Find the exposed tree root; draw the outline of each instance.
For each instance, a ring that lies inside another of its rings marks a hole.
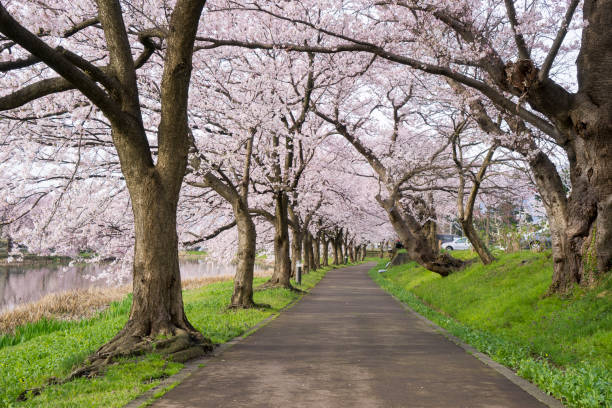
[[[121,332],[112,340],[103,346],[86,360],[83,364],[70,373],[66,378],[62,379],[51,377],[44,386],[23,391],[18,397],[16,401],[24,401],[41,393],[47,386],[67,383],[77,378],[83,377],[92,378],[103,374],[107,367],[120,358],[129,358],[153,352],[160,354],[173,361],[181,363],[203,355],[213,350],[213,344],[199,332],[175,328],[172,336],[168,338],[156,339],[126,334],[125,330]]]
[[[456,271],[463,269],[468,263],[462,260],[453,257],[446,253],[442,253],[437,256],[433,261],[423,263],[424,267],[429,270],[437,273],[443,276],[447,276]]]
[[[272,305],[266,304],[260,304],[253,302],[252,302],[248,304],[232,304],[228,305],[227,309],[230,310],[254,309],[270,309]]]
[[[255,291],[261,291],[271,289],[275,289],[279,288],[283,289],[287,289],[297,293],[306,293],[306,292],[289,284],[285,284],[276,282],[269,281],[255,288]]]

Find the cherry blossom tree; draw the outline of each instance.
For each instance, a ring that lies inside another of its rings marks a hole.
[[[172,9],[157,4],[136,6],[113,0],[101,0],[96,3],[58,0],[53,2],[37,3],[14,1],[0,5],[0,27],[4,77],[1,84],[3,95],[0,99],[0,109],[4,111],[16,109],[45,97],[59,97],[61,92],[67,92],[96,107],[97,112],[109,122],[112,138],[130,196],[134,219],[135,240],[133,270],[133,300],[129,319],[122,331],[91,358],[92,365],[74,374],[83,375],[118,355],[128,355],[140,350],[153,348],[153,340],[160,335],[169,336],[168,340],[157,342],[156,349],[182,360],[210,349],[210,343],[188,322],[183,308],[178,260],[178,240],[176,230],[176,209],[187,162],[189,143],[187,108],[193,49],[204,1],[178,0]],[[146,75],[161,84],[158,114],[146,117],[141,107],[144,97],[139,90],[140,70],[147,63]],[[156,58],[157,64],[147,64],[158,50],[163,52],[163,60]],[[158,147],[154,158],[149,137],[157,139]]]
[[[584,271],[582,259],[589,253],[597,258],[597,270],[603,275],[612,267],[612,250],[608,244],[612,238],[612,201],[609,136],[612,125],[609,100],[610,88],[606,77],[610,68],[612,5],[609,1],[573,0],[562,3],[544,0],[524,4],[514,1],[495,2],[467,0],[455,2],[436,0],[425,3],[418,1],[361,1],[332,3],[306,0],[273,5],[257,1],[225,1],[226,9],[268,22],[286,23],[287,36],[240,38],[222,37],[212,32],[205,38],[207,46],[245,46],[253,48],[281,48],[294,51],[328,53],[368,53],[403,67],[450,79],[468,88],[516,121],[520,120],[548,137],[564,150],[570,168],[572,191],[568,196],[563,191],[558,174],[536,142],[527,146],[528,153],[550,171],[546,174],[540,173],[538,186],[541,193],[549,197],[548,214],[555,226],[553,293],[566,291],[575,283],[587,284],[593,280],[592,271]],[[530,138],[519,130],[508,135]],[[578,57],[576,66],[567,64],[577,53]]]

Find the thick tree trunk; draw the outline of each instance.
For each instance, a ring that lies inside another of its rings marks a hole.
[[[453,272],[458,270],[465,266],[464,262],[447,254],[441,254],[436,245],[433,249],[431,240],[423,234],[423,228],[408,214],[401,214],[397,204],[377,197],[378,201],[385,210],[394,229],[400,239],[410,258],[418,263],[425,268],[442,276],[447,276]]]
[[[323,239],[323,266],[329,266],[329,245],[330,241],[328,238],[324,236]]]
[[[339,230],[341,231],[337,234],[336,241],[337,241],[336,245],[338,262],[340,264],[344,262],[344,258],[343,243],[344,243],[342,230]]]
[[[430,220],[425,223],[423,227],[423,232],[427,240],[433,251],[438,252],[440,248],[437,236],[437,225],[435,221]]]
[[[353,245],[351,243],[348,248],[349,258],[351,263],[354,263],[355,261],[355,249]]]
[[[13,241],[11,237],[9,235],[7,238],[7,251],[9,255],[13,250]]]
[[[314,242],[314,268],[318,270],[319,269],[321,268],[321,251],[320,249],[321,245],[321,241],[320,234],[317,234],[316,238]]]
[[[384,258],[384,241],[381,241],[380,246],[380,256],[378,257],[383,258]]]
[[[609,273],[612,267],[612,173],[612,112],[610,71],[612,67],[612,0],[584,0],[583,17],[588,23],[583,30],[580,53],[577,62],[579,91],[575,94],[559,97],[553,92],[545,93],[549,88],[554,90],[547,81],[529,93],[528,102],[551,118],[568,139],[560,143],[566,151],[570,166],[571,194],[567,198],[560,179],[551,161],[541,151],[529,157],[529,162],[534,174],[548,214],[553,248],[553,279],[548,293],[562,293],[570,291],[575,283],[587,286],[594,284]]]
[[[303,260],[303,253],[302,249],[303,245],[303,239],[304,241],[303,234],[296,228],[292,228],[291,231],[292,236],[291,249],[291,276],[296,276],[297,266],[297,262]]]
[[[303,271],[304,273],[308,273],[311,269],[311,262],[309,254],[309,245],[310,237],[308,232],[307,231],[304,233],[303,240]]]
[[[292,288],[290,281],[291,271],[291,262],[289,254],[288,208],[288,201],[285,192],[277,192],[275,199],[275,235],[274,239],[275,265],[273,274],[269,281],[265,284],[265,287],[275,287]]]
[[[599,267],[597,253],[600,244],[597,239],[597,229],[598,208],[595,196],[582,176],[576,174],[577,163],[571,162],[571,170],[574,174],[572,182],[572,194],[567,197],[561,180],[553,164],[547,156],[540,152],[528,161],[532,170],[548,216],[551,234],[553,261],[553,279],[548,293],[566,293],[576,284],[586,285],[594,282],[595,272]]]
[[[314,251],[314,246],[315,240],[311,233],[307,233],[309,238],[308,243],[308,250],[307,254],[309,261],[309,266],[311,271],[317,269],[316,266]]]
[[[238,253],[237,251],[238,263],[234,281],[234,290],[231,300],[230,308],[249,308],[254,306],[253,295],[253,280],[256,250],[256,229],[248,210],[243,204],[241,200],[234,204],[234,214],[238,231]]]
[[[578,62],[580,79],[584,79],[580,91],[591,100],[593,111],[575,115],[573,119],[581,139],[576,142],[577,159],[576,168],[573,173],[578,177],[582,177],[589,181],[596,200],[596,213],[591,226],[588,237],[592,237],[594,247],[587,241],[582,247],[582,258],[593,255],[596,259],[597,273],[601,276],[612,271],[612,111],[610,71],[612,67],[612,0],[598,1],[591,0],[585,2],[584,9],[589,22],[583,33],[584,43]],[[596,112],[600,115],[593,124],[591,115]],[[578,200],[577,194],[572,191],[572,198]],[[570,226],[575,226],[575,220],[571,219]],[[588,69],[590,73],[586,79],[584,74]],[[575,206],[571,205],[569,210],[573,210]],[[571,212],[574,218],[577,214]]]
[[[135,229],[135,240],[133,274],[133,297],[128,321],[120,332],[97,352],[98,360],[110,356],[128,355],[135,350],[140,351],[149,347],[150,340],[162,336],[171,338],[167,343],[156,343],[156,350],[163,352],[164,348],[178,360],[184,360],[212,349],[212,345],[187,320],[183,306],[178,254],[178,239],[176,231],[176,215],[178,192],[174,198],[162,184],[156,172],[149,176],[142,177],[139,182],[131,185],[130,193],[134,215]],[[85,366],[85,370],[92,369]]]
[[[339,258],[340,260],[339,254],[338,241],[336,237],[335,237],[331,240],[332,246],[332,253],[333,257],[332,262],[333,265],[339,265]]]

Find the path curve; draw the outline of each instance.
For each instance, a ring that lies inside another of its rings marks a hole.
[[[545,406],[496,371],[484,364],[438,333],[416,316],[408,312],[369,278],[366,272],[374,265],[370,263],[330,271],[317,286],[296,305],[241,342],[214,358],[155,403],[153,407],[349,407],[353,408],[372,407],[510,407],[525,408]]]

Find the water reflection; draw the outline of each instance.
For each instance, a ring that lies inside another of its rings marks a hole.
[[[131,277],[118,281],[115,274],[104,273],[113,267],[108,265],[93,264],[69,266],[48,264],[37,266],[0,266],[0,312],[10,310],[21,304],[35,301],[48,294],[83,288],[116,286],[130,283]],[[235,266],[207,260],[181,260],[181,272],[182,280],[235,274]],[[100,278],[110,274],[111,278]]]

